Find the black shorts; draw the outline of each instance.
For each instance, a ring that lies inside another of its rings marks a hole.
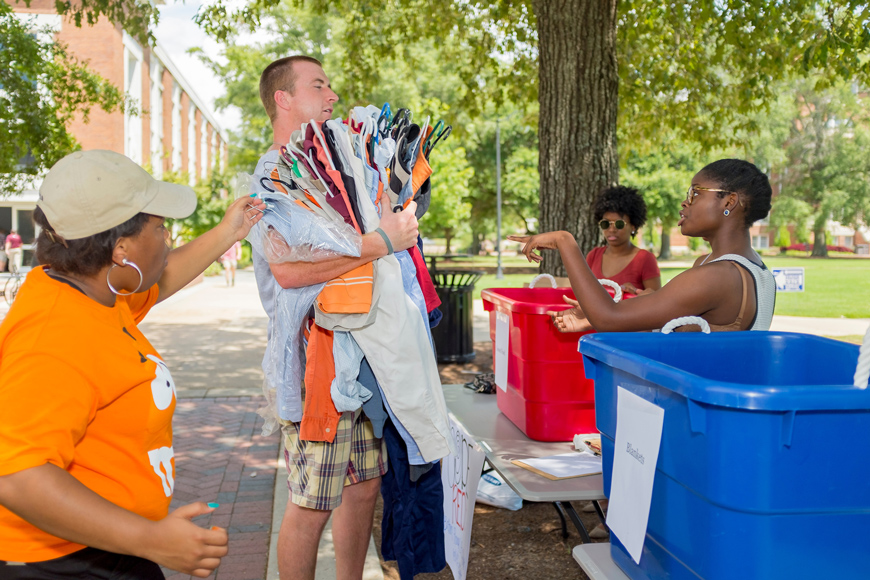
[[[0,561],[0,580],[67,580],[72,579],[95,580],[161,580],[165,578],[159,566],[153,562],[138,557],[117,554],[93,548],[86,548],[60,558],[40,562],[23,564]]]

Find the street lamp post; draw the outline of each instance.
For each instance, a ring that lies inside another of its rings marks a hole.
[[[496,279],[503,279],[501,238],[502,218],[501,179],[501,166],[500,143],[500,131],[499,118],[496,118],[496,182],[497,204],[497,266]]]

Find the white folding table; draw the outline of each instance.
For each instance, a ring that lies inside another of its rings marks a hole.
[[[602,475],[597,475],[553,481],[513,464],[511,460],[532,458],[564,453],[574,448],[571,442],[543,442],[531,440],[504,415],[498,409],[495,395],[477,393],[460,385],[443,385],[444,396],[451,415],[485,451],[487,461],[504,479],[509,486],[524,500],[534,502],[552,502],[561,519],[563,536],[567,536],[565,514],[571,519],[586,544],[591,542],[587,531],[570,501],[592,501],[601,522],[605,519],[599,501],[604,499]]]
[[[572,553],[574,558],[590,579],[591,580],[630,580],[619,567],[618,567],[612,559],[610,553],[611,546],[610,543],[596,543],[592,544],[582,544],[575,547]]]

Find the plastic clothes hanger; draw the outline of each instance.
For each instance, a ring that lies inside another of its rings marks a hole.
[[[398,110],[388,128],[395,139],[397,133],[402,131],[403,128],[410,124],[412,118],[412,114],[410,110],[406,108],[403,108]]]
[[[324,137],[321,130],[320,126],[312,119],[310,122],[312,126],[314,131],[315,137],[319,140],[326,157],[329,163],[330,169],[336,170],[336,167]]]
[[[452,130],[452,126],[448,125],[431,143],[428,150],[424,151],[424,155],[428,160],[428,156],[440,140],[447,138],[451,134]]]
[[[280,179],[271,177],[261,177],[260,180],[260,185],[270,193],[277,193],[277,190],[272,188],[270,184],[278,183],[283,186],[289,191],[295,188],[290,184]]]
[[[435,125],[432,131],[426,138],[424,142],[422,147],[424,151],[424,155],[429,149],[429,144],[432,136],[437,134],[439,130],[443,130],[444,124],[442,120],[439,120]]]

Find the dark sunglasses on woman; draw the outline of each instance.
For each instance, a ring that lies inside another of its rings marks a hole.
[[[609,221],[611,220],[602,219],[598,224],[601,230],[607,230],[611,225],[615,226],[618,231],[624,228],[627,223],[623,220]]]

